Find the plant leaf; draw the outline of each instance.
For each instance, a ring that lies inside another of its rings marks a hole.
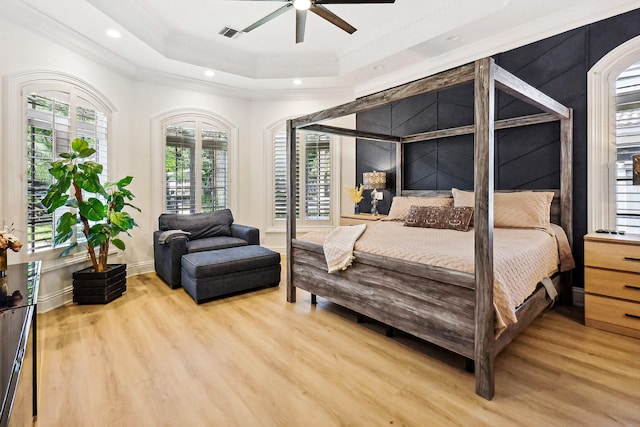
[[[77,222],[77,218],[76,215],[69,212],[65,212],[58,220],[56,228],[56,234],[54,238],[54,244],[58,245],[65,242],[71,238],[73,234],[73,228]]]
[[[113,239],[112,238],[111,243],[119,249],[121,250],[125,250],[126,248],[125,243],[120,239]]]
[[[48,213],[53,213],[58,207],[64,206],[69,196],[68,193],[60,194],[59,189],[51,187],[42,202],[48,209]]]
[[[76,138],[71,142],[71,147],[74,152],[80,152],[88,148],[88,142],[81,138]]]
[[[95,153],[97,151],[93,148],[85,148],[78,153],[78,157],[83,158],[85,158],[89,157]]]
[[[60,255],[60,257],[62,257],[66,256],[78,248],[78,244],[76,243],[71,243]]]
[[[114,225],[123,230],[128,230],[133,228],[136,224],[132,217],[128,213],[124,212],[112,212],[109,217],[110,222]]]
[[[128,176],[117,182],[117,185],[120,190],[121,189],[124,187],[125,187],[131,183],[133,179],[133,177],[132,176]]]
[[[90,198],[84,202],[79,204],[79,210],[81,215],[91,221],[98,221],[104,219],[106,215],[106,207],[99,199],[95,198]]]
[[[107,240],[109,237],[108,233],[104,233],[104,228],[102,224],[96,224],[90,228],[89,234],[87,237],[87,241],[90,245],[94,247],[98,246]]]

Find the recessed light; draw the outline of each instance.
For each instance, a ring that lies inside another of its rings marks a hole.
[[[294,79],[293,82],[294,85],[301,85],[302,83],[303,82],[299,79]]]
[[[117,30],[113,29],[108,29],[106,33],[107,33],[107,35],[113,38],[120,38],[122,37],[121,33]]]
[[[453,36],[449,36],[445,38],[445,40],[450,41],[456,41],[460,38],[459,37],[458,35],[451,35]]]
[[[376,65],[372,67],[373,70],[378,71],[383,69],[384,67],[384,65],[380,64],[378,65]]]
[[[208,77],[212,77],[215,76],[215,72],[212,70],[207,70],[203,73]]]

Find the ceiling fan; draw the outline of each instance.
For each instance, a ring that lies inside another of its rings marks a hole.
[[[340,28],[350,34],[355,32],[357,29],[345,21],[322,5],[341,4],[369,4],[394,3],[396,0],[243,0],[246,1],[274,1],[286,4],[252,24],[242,30],[242,32],[247,33],[255,29],[277,17],[289,10],[296,9],[296,43],[300,43],[304,41],[307,11],[310,11]]]

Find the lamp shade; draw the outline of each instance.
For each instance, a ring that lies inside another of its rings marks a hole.
[[[386,172],[380,172],[372,171],[374,172],[363,173],[363,181],[364,189],[370,189],[368,190],[385,188],[386,184]]]
[[[640,155],[636,155],[632,156],[633,161],[632,172],[632,184],[635,185],[640,185]]]

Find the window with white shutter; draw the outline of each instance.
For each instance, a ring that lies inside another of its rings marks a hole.
[[[299,131],[297,135],[296,164],[296,192],[297,196],[296,205],[296,217],[301,226],[331,223],[331,188],[332,168],[331,139],[330,135],[311,132]],[[286,132],[277,132],[274,136],[274,221],[284,221],[287,217],[287,197]],[[300,218],[300,196],[304,194],[304,216]],[[303,143],[304,149],[300,150]]]
[[[631,233],[640,234],[640,185],[632,185],[632,156],[640,154],[640,64],[635,64],[618,76],[616,87],[616,102],[617,106],[616,119],[616,145],[615,174],[613,185],[615,189],[615,203],[616,229]]]
[[[165,133],[165,212],[172,213],[185,213],[208,212],[228,208],[228,143],[227,134],[213,125],[205,122],[198,118],[193,120],[186,120],[166,126]]]
[[[62,207],[49,214],[41,201],[53,180],[48,171],[51,162],[59,159],[59,154],[70,151],[70,141],[77,137],[85,139],[96,152],[92,160],[101,163],[104,167],[101,182],[107,181],[108,163],[107,159],[108,119],[107,115],[87,99],[69,92],[57,91],[40,91],[27,94],[26,104],[27,128],[26,132],[27,162],[27,222],[26,239],[29,252],[52,248],[57,218],[70,208]],[[72,237],[72,241],[82,238],[81,234],[76,237]]]

